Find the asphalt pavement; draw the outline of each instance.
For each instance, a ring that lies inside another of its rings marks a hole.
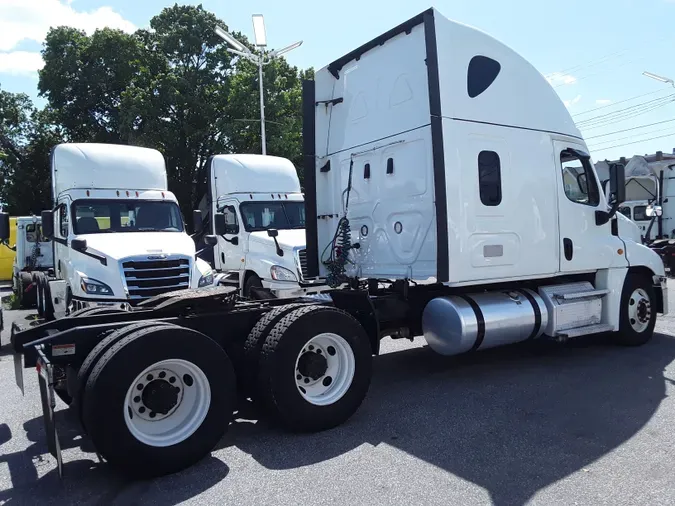
[[[25,399],[15,385],[12,357],[7,342],[11,320],[31,318],[30,312],[6,311],[0,358],[0,504],[102,504],[289,505],[512,505],[675,505],[675,400],[671,399],[675,376],[675,314],[660,319],[654,339],[643,347],[630,349],[614,346],[606,336],[587,338],[563,345],[547,343],[508,347],[460,357],[440,357],[424,346],[424,341],[383,341],[383,355],[375,359],[374,376],[368,397],[356,415],[340,428],[313,435],[287,434],[268,424],[245,406],[216,450],[202,462],[181,473],[148,482],[126,482],[98,461],[87,439],[80,436],[77,425],[62,409],[57,413],[64,460],[64,479],[59,479],[53,458],[47,453],[36,376],[27,369]],[[675,313],[675,297],[671,297],[671,313]]]

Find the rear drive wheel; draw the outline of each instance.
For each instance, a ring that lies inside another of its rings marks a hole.
[[[617,340],[620,344],[628,346],[637,346],[645,344],[652,338],[656,320],[655,295],[651,280],[648,276],[634,272],[629,272],[624,283],[621,301],[620,324]]]
[[[71,390],[70,394],[73,400],[71,406],[77,411],[77,415],[86,434],[87,430],[83,419],[81,407],[82,403],[82,396],[88,379],[93,368],[106,351],[118,341],[136,331],[153,326],[172,326],[172,324],[166,323],[159,323],[151,321],[135,323],[124,326],[113,331],[104,333],[105,337],[91,350],[81,365],[77,373],[75,381],[70,386]],[[105,308],[85,308],[78,314],[74,313],[69,317],[80,316],[91,316]]]
[[[96,363],[87,380],[82,401],[83,420],[96,449],[112,466],[127,474],[137,478],[149,478],[173,473],[190,466],[208,454],[221,438],[233,413],[236,395],[235,375],[229,359],[221,347],[201,333],[181,327],[153,326],[135,331],[113,344]]]
[[[37,299],[36,303],[38,315],[43,318],[44,314],[44,273],[36,273],[33,279],[37,289]]]
[[[270,332],[260,353],[259,376],[259,392],[271,415],[291,430],[306,431],[318,431],[334,427],[344,422],[358,409],[368,390],[372,372],[372,354],[368,336],[358,322],[350,315],[333,307],[309,305],[292,311],[281,318]]]
[[[254,396],[258,371],[258,367],[260,352],[270,332],[281,318],[292,311],[304,305],[302,304],[289,304],[274,308],[263,316],[256,324],[250,332],[244,345],[244,358],[242,366],[238,372],[238,376],[240,385],[245,392]]]
[[[28,308],[33,307],[36,301],[36,293],[35,286],[32,279],[32,274],[27,272],[19,272],[21,295],[20,299],[22,308]]]
[[[44,306],[43,311],[43,315],[45,320],[50,321],[54,320],[54,308],[49,281],[47,278],[44,278],[43,285],[43,302]]]

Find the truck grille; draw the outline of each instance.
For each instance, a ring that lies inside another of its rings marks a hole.
[[[132,302],[140,302],[151,297],[172,291],[189,288],[190,276],[190,261],[186,257],[176,259],[140,260],[132,260],[124,261],[122,265],[129,297]]]
[[[303,279],[307,279],[308,278],[307,267],[307,256],[306,249],[303,249],[298,251],[298,260],[301,272],[301,275]]]

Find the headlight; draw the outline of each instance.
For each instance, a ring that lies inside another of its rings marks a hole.
[[[89,278],[83,277],[82,276],[80,286],[83,292],[87,294],[98,295],[112,296],[114,294],[111,288],[107,285],[97,280]]]
[[[205,274],[201,276],[198,283],[198,287],[200,288],[206,286],[212,285],[214,280],[214,278],[213,271],[210,271]]]
[[[297,281],[297,277],[293,272],[286,268],[277,265],[271,266],[271,275],[272,279],[279,281]]]

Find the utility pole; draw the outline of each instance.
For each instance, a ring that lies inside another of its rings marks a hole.
[[[266,144],[264,101],[263,66],[269,63],[275,58],[292,50],[300,46],[304,41],[296,42],[279,50],[271,51],[265,55],[265,49],[267,45],[264,19],[261,14],[254,14],[252,17],[254,30],[255,44],[258,52],[253,52],[224,29],[217,25],[214,32],[231,46],[227,50],[232,53],[249,60],[258,66],[259,74],[260,110],[262,154],[267,155]]]

